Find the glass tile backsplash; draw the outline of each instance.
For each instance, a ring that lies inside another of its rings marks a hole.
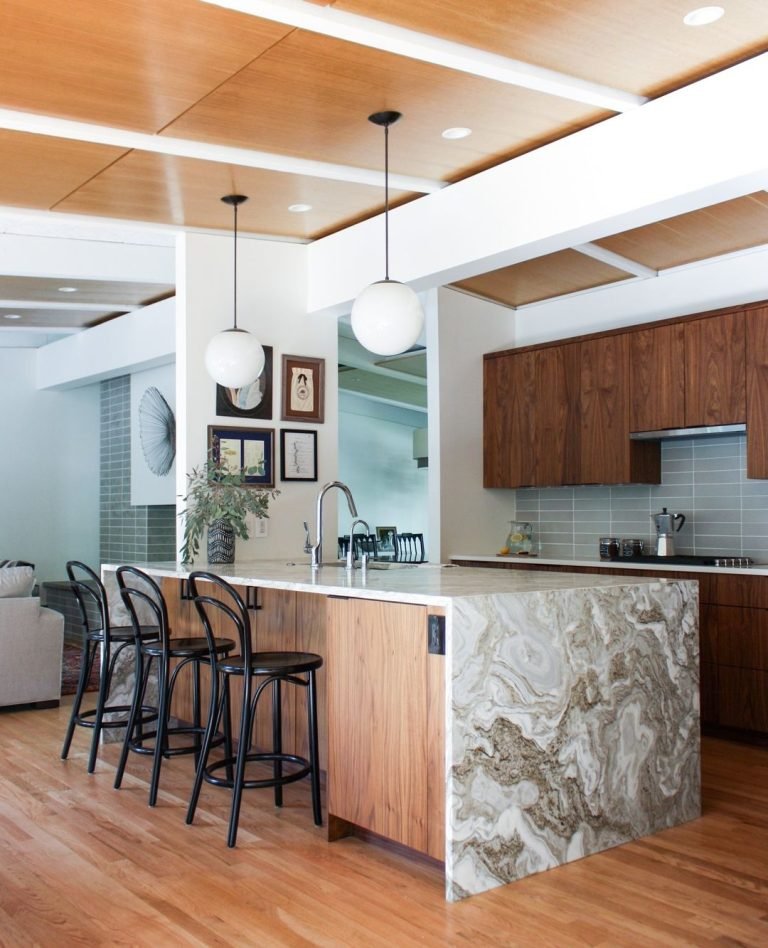
[[[768,562],[768,481],[746,479],[746,434],[730,436],[662,441],[662,484],[653,486],[593,486],[568,488],[522,489],[516,491],[516,519],[532,522],[540,555],[553,558],[595,559],[598,555],[599,537],[640,538],[646,543],[646,551],[655,552],[655,533],[651,516],[666,507],[671,513],[685,513],[686,521],[680,532],[675,534],[675,552],[701,555],[725,554],[750,556],[758,562]]]

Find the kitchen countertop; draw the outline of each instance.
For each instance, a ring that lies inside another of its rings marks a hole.
[[[650,574],[659,571],[666,571],[697,573],[730,573],[768,576],[768,564],[758,564],[748,567],[724,567],[697,565],[634,563],[630,560],[570,559],[521,556],[506,556],[482,554],[452,554],[450,558],[451,562],[469,561],[476,562],[502,563],[506,562],[527,565],[533,569],[537,566],[560,566],[587,567],[596,571],[616,568]]]
[[[342,565],[328,564],[313,573],[308,561],[254,560],[213,566],[207,565],[195,567],[223,577],[232,583],[356,598],[403,602],[424,605],[447,606],[458,598],[514,593],[535,593],[557,590],[590,589],[627,585],[628,579],[620,576],[602,576],[579,573],[507,571],[460,567],[449,564],[399,564],[385,568],[369,567],[365,574],[357,568],[351,575]],[[154,575],[182,579],[187,578],[192,570],[172,562],[157,562],[138,566]],[[632,584],[654,581],[645,575],[629,580]],[[118,567],[113,564],[102,564],[102,570],[113,571]],[[491,557],[462,557],[473,559],[498,559]],[[543,564],[557,561],[535,560]]]

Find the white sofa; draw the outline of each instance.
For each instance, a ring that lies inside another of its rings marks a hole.
[[[39,598],[27,595],[0,599],[0,707],[33,703],[54,706],[58,704],[61,696],[61,679],[64,627],[64,615],[41,606]]]

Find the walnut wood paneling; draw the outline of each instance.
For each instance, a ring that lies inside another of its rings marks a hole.
[[[685,322],[686,371],[686,426],[700,426],[746,422],[745,365],[745,318],[743,312],[735,312],[722,316]]]
[[[328,693],[329,749],[328,812],[336,817],[422,852],[429,851],[428,774],[428,726],[426,608],[398,603],[330,598],[328,602]]]
[[[768,478],[768,306],[749,311],[745,314],[746,336],[746,397],[747,427],[747,478]]]
[[[535,352],[519,354],[512,353],[501,358],[488,358],[484,360],[484,487],[526,486],[533,483],[535,467],[531,447],[533,443],[532,408],[536,399]]]
[[[617,234],[595,241],[599,246],[655,269],[669,268],[763,244],[768,242],[768,196],[764,191],[751,194]]]
[[[510,306],[519,306],[551,297],[605,285],[631,278],[629,273],[570,249],[546,255],[486,273],[452,284],[453,287]]]
[[[0,86],[5,107],[151,132],[159,130],[290,32],[290,27],[242,15],[212,5],[181,0],[112,0],[107,4],[94,0],[72,0],[65,4],[53,4],[40,0],[6,0],[0,8]]]
[[[768,671],[768,611],[732,606],[710,607],[710,615],[716,625],[715,658],[718,665],[737,667],[745,669]]]
[[[446,656],[428,654],[426,674],[427,710],[427,855],[445,862],[445,828],[446,814],[445,803],[447,779],[445,754],[446,684]],[[428,611],[432,615],[444,615],[446,610],[432,606]]]
[[[459,0],[422,0],[417,4],[407,0],[336,0],[334,8],[372,17],[600,83],[652,96],[669,90],[671,80],[682,85],[766,48],[765,14],[760,0],[750,0],[728,8],[727,16],[715,26],[691,29],[683,24],[682,16],[690,7],[672,7],[664,3],[647,3],[640,18],[633,0],[613,0],[609,8],[602,0],[583,0],[577,4],[564,0],[542,4],[534,0],[512,3],[489,0],[472,4]]]
[[[60,201],[55,209],[70,213],[91,214],[161,223],[168,222],[181,226],[230,230],[232,225],[232,211],[220,201],[222,195],[238,192],[251,197],[238,213],[238,226],[241,231],[304,238],[316,238],[329,231],[377,213],[383,206],[383,190],[371,185],[355,184],[324,179],[134,151]],[[287,207],[297,203],[309,203],[313,210],[302,214],[290,213]],[[413,196],[401,191],[393,191],[393,204],[401,203]],[[168,180],[174,181],[174,189],[168,189]]]
[[[720,605],[742,606],[751,608],[768,609],[768,577],[751,574],[748,570],[742,574],[729,574],[717,573],[711,574],[713,586],[710,601]]]
[[[310,593],[295,593],[296,648],[300,651],[313,652],[322,656],[325,664],[316,672],[318,724],[318,739],[320,764],[322,771],[327,771],[328,748],[327,693],[327,597]],[[307,757],[309,749],[304,694],[297,694],[296,725],[296,739],[297,753]]]
[[[125,305],[142,306],[173,294],[174,284],[127,281],[115,281],[51,278],[8,275],[0,275],[0,298],[27,301],[51,302],[72,304],[76,308],[79,303],[93,303],[116,306]],[[63,285],[74,287],[77,292],[63,293],[57,289]]]
[[[390,171],[453,181],[606,117],[611,113],[582,104],[522,89],[328,37],[297,30],[221,85],[166,127],[165,134],[362,167],[381,168],[383,159],[381,130],[367,122],[367,116],[378,109],[396,108],[405,114],[390,136]],[[441,139],[441,131],[459,119],[474,128],[472,136],[457,143]]]
[[[680,324],[634,331],[628,334],[630,351],[629,357],[630,431],[650,431],[666,428],[679,428],[685,425],[685,347],[684,326]]]

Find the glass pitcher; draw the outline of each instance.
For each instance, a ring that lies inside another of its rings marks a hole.
[[[520,554],[529,554],[532,550],[532,524],[528,522],[509,521],[510,526],[506,542],[506,547],[511,555]]]

